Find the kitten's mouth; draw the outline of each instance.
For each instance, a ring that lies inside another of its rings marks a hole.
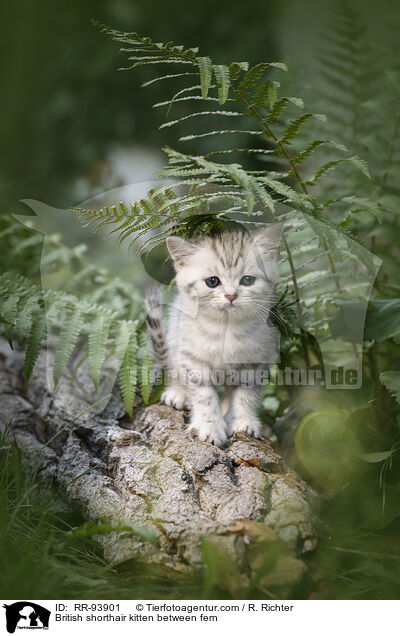
[[[228,312],[236,311],[239,307],[240,306],[234,303],[228,303],[230,304],[226,304],[221,307],[224,310]]]

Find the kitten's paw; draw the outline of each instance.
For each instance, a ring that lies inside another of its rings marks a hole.
[[[169,386],[163,391],[161,398],[161,402],[169,406],[171,406],[179,410],[183,410],[185,406],[186,398],[186,393],[183,387],[175,386]]]
[[[225,421],[222,419],[213,423],[201,421],[200,422],[194,421],[191,422],[188,428],[189,431],[194,431],[200,440],[209,442],[219,447],[223,445],[227,440],[227,433]]]
[[[262,424],[257,417],[243,417],[234,419],[232,423],[232,433],[245,432],[257,438],[261,437],[262,429]]]

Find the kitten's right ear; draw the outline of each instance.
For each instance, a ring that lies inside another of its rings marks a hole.
[[[182,267],[189,256],[194,253],[195,249],[194,245],[186,241],[180,237],[172,236],[167,238],[166,242],[168,250],[170,254],[174,261],[175,267],[178,268]]]

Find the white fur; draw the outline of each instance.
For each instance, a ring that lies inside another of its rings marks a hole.
[[[203,380],[213,371],[263,367],[278,359],[278,332],[268,319],[269,311],[276,301],[274,286],[277,278],[277,254],[282,228],[280,224],[265,227],[252,236],[239,233],[225,233],[215,239],[208,237],[197,242],[188,242],[178,237],[170,237],[166,243],[175,263],[177,292],[170,314],[167,335],[169,369],[178,376],[180,372],[202,374],[203,381],[191,381],[177,377],[166,389],[162,397],[165,403],[181,410],[185,404],[190,408],[190,429],[195,431],[201,439],[220,445],[225,442],[229,433],[243,431],[258,437],[262,431],[262,425],[257,415],[259,399],[259,387],[239,386],[233,389],[230,412],[231,426],[223,418],[216,386]],[[206,286],[205,279],[215,275],[222,281],[215,289]],[[239,283],[244,275],[256,276],[254,284],[247,287]],[[237,298],[231,303],[227,296],[235,294]]]

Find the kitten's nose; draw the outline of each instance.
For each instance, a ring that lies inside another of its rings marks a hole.
[[[227,298],[232,304],[233,302],[237,297],[237,294],[232,294],[234,295],[225,295],[226,299]]]

